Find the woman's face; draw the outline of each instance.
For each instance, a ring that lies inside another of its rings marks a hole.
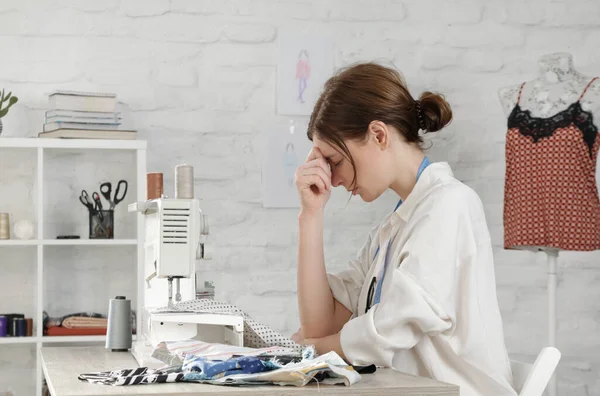
[[[319,149],[331,167],[332,178],[331,182],[334,187],[342,186],[354,195],[359,195],[366,202],[373,201],[386,191],[391,184],[390,177],[393,173],[389,166],[388,154],[377,139],[377,135],[369,133],[365,143],[350,140],[344,141],[354,161],[356,169],[356,179],[353,186],[354,171],[351,163],[342,150],[333,144],[320,139],[316,133],[313,139],[313,146]]]

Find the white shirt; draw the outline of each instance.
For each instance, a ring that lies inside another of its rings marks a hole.
[[[366,243],[344,272],[328,276],[334,297],[355,315],[345,324],[340,334],[342,350],[351,364],[362,365],[373,364],[458,385],[462,396],[515,396],[509,359],[504,340],[502,322],[497,300],[494,268],[491,242],[481,201],[474,191],[454,178],[447,163],[434,163],[426,168],[406,200],[378,226],[373,229]],[[373,277],[379,278],[385,262],[387,244],[391,237],[391,244],[379,303],[374,305],[365,313],[367,295]]]

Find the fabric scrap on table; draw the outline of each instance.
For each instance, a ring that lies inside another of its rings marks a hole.
[[[185,380],[211,380],[234,374],[252,374],[275,370],[282,367],[270,361],[264,361],[256,357],[248,356],[233,358],[223,361],[215,361],[200,357],[189,355],[182,366],[182,370],[185,374]]]
[[[78,378],[83,381],[114,386],[178,382],[191,382],[233,386],[250,385],[285,385],[301,387],[315,381],[324,384],[341,384],[348,386],[360,381],[361,376],[333,351],[312,359],[304,359],[299,362],[282,365],[277,364],[276,357],[266,360],[258,356],[244,356],[221,361],[217,361],[191,355],[187,355],[183,365],[154,370],[143,367],[131,369],[82,374]]]
[[[282,385],[302,387],[314,381],[323,384],[334,385],[341,384],[349,386],[361,380],[361,376],[333,351],[315,358],[295,363],[290,363],[278,369],[264,372],[249,374],[233,374],[205,380],[200,379],[196,380],[193,376],[186,373],[185,381],[190,382],[190,381],[218,385],[244,386],[253,385]]]
[[[84,374],[80,374],[77,379],[92,383],[120,386],[146,384],[180,382],[184,379],[184,374],[181,370],[181,365],[172,367],[155,370],[148,369],[147,367],[141,367],[133,369],[126,369]]]

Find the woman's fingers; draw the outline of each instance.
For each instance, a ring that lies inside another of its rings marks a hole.
[[[305,164],[307,167],[318,167],[324,171],[330,178],[331,176],[331,168],[328,163],[323,157],[320,158],[316,159],[309,162]]]
[[[309,168],[305,168],[300,172],[304,176],[317,176],[322,182],[326,190],[330,190],[331,188],[331,179],[330,175],[325,172],[321,167],[307,167]]]
[[[332,176],[330,167],[322,153],[317,147],[313,147],[308,156],[306,163],[302,164],[297,170],[296,175],[297,184],[301,187],[308,187],[315,186],[318,192],[324,193],[331,190],[331,178]]]
[[[294,333],[291,337],[292,340],[297,343],[301,343],[301,342],[303,338],[301,334],[300,333],[300,329],[298,332]]]
[[[316,175],[312,174],[314,175],[303,175],[304,185],[308,187],[316,186],[318,190],[318,192],[323,193],[327,191],[326,185],[322,178],[320,176]]]
[[[321,169],[331,178],[331,169],[329,165],[325,159],[323,158],[318,158],[309,161],[301,165],[300,165],[298,169],[301,170],[317,167]]]

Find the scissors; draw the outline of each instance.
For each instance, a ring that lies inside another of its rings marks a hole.
[[[113,198],[111,200],[112,190],[112,184],[109,182],[102,183],[100,186],[100,191],[104,197],[110,204],[110,210],[113,210],[116,206],[118,204],[125,198],[128,188],[128,184],[126,180],[120,180],[117,184],[116,190]],[[124,189],[123,194],[119,197],[122,187]]]
[[[93,192],[92,197],[95,203],[95,209],[101,214],[102,214],[101,211],[103,210],[103,206],[99,195],[97,192]]]
[[[91,214],[97,216],[100,221],[103,221],[102,206],[99,195],[96,191],[92,194],[92,198],[90,198],[86,190],[82,190],[81,194],[79,197],[80,202],[87,207]]]
[[[95,202],[90,198],[86,190],[82,190],[79,199],[82,204],[87,207],[89,211],[93,214],[96,214],[97,210]]]

